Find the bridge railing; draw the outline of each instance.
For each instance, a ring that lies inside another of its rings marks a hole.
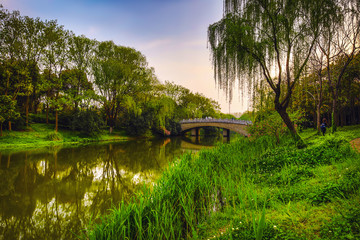
[[[186,119],[179,121],[180,124],[187,123],[230,123],[235,124],[248,125],[252,125],[252,121],[243,120],[227,119],[219,119],[209,118],[201,119],[195,118],[197,119]]]

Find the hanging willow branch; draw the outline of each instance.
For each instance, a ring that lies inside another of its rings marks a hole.
[[[250,92],[264,80],[275,94],[274,105],[277,110],[292,133],[297,134],[295,129],[287,114],[286,109],[290,102],[292,92],[302,73],[312,52],[322,26],[337,12],[336,2],[332,0],[322,0],[318,1],[310,0],[297,1],[289,0],[224,0],[224,15],[221,20],[209,26],[208,31],[208,37],[214,68],[215,80],[218,86],[231,96],[233,88],[237,81],[240,88],[251,86]]]

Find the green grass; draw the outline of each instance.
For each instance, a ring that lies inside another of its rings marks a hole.
[[[275,144],[275,139],[267,137],[251,141],[247,139],[238,139],[235,143],[221,145],[215,149],[202,151],[197,154],[187,154],[171,165],[153,188],[146,188],[129,202],[112,209],[109,215],[103,217],[100,224],[92,224],[84,235],[85,239],[355,239],[359,238],[360,210],[359,202],[360,172],[360,157],[351,148],[348,141],[360,135],[360,127],[340,128],[340,132],[322,137],[309,130],[302,133],[302,137],[309,143],[307,148],[298,150],[289,137],[283,137],[280,145]]]
[[[36,124],[31,124],[31,126],[23,131],[4,131],[3,136],[4,137],[0,137],[0,150],[10,149],[29,148],[35,148],[47,146],[81,143],[93,142],[102,141],[115,141],[124,140],[128,139],[124,132],[118,131],[113,132],[111,135],[105,130],[97,135],[93,136],[84,135],[84,134],[76,131],[64,130],[60,130],[56,133],[54,130],[54,124],[48,124],[38,123]]]

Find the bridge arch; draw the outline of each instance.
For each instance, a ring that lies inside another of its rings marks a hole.
[[[181,127],[181,132],[183,133],[192,129],[194,129],[211,126],[212,127],[216,127],[225,129],[233,131],[239,133],[243,135],[248,136],[249,134],[247,129],[248,125],[250,125],[253,123],[250,121],[239,120],[223,119],[191,119],[189,120],[183,120],[179,122],[179,123]]]

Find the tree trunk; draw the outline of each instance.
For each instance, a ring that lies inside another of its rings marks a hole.
[[[10,166],[11,159],[11,155],[9,153],[7,161],[7,168],[11,167]]]
[[[321,111],[320,113],[321,108],[321,104],[320,101],[317,105],[316,113],[317,123],[317,131],[320,136],[320,132],[321,118]]]
[[[318,101],[316,110],[317,120],[317,131],[320,136],[321,134],[320,126],[321,124],[321,108],[323,100],[323,91],[322,93],[323,86],[321,70],[320,70],[318,74],[319,76],[319,88]]]
[[[11,121],[8,122],[9,126],[9,131],[12,131],[12,125]]]
[[[346,126],[346,110],[343,106],[340,111],[340,117],[339,115],[340,119],[340,125],[341,127]]]
[[[29,96],[27,96],[26,105],[26,125],[28,128],[29,124],[29,116],[28,118],[29,112]]]
[[[36,104],[36,89],[34,86],[33,92],[31,98],[31,112],[35,114],[37,113],[36,110],[37,109]]]
[[[354,102],[354,98],[352,98],[351,101],[350,107],[351,121],[350,119],[351,123],[349,124],[353,125],[356,124],[356,114],[355,110],[356,111]]]
[[[55,116],[55,131],[58,132],[58,112],[56,109]]]
[[[108,119],[108,124],[110,128],[110,135],[113,131],[113,127],[115,126],[115,121],[114,117],[110,115]]]
[[[332,108],[331,120],[332,124],[332,131],[333,133],[336,132],[338,124],[338,118],[337,101],[337,94],[335,93],[334,95],[333,93]]]
[[[47,103],[46,108],[46,124],[49,124],[49,106]]]
[[[299,134],[297,132],[294,125],[289,116],[285,108],[279,103],[275,103],[275,108],[281,117],[283,121],[286,125],[295,141],[298,148],[302,148],[306,146],[304,142],[301,138]]]

